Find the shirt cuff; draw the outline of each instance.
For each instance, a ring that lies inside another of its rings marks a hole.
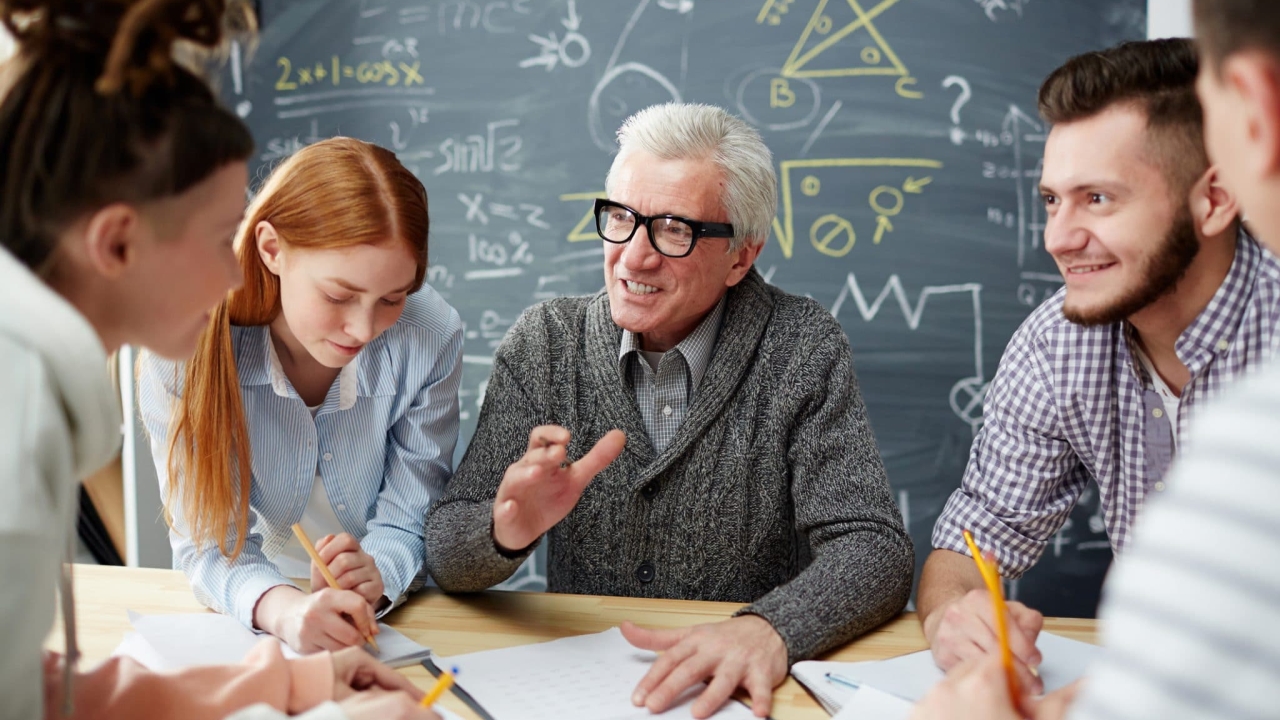
[[[963,530],[970,530],[978,547],[985,553],[991,553],[995,556],[1001,575],[1008,579],[1017,579],[1034,566],[1043,552],[1046,542],[1026,535],[1013,528],[962,489],[958,489],[951,496],[934,526],[931,540],[934,548],[953,551],[967,556],[971,554],[963,536]]]

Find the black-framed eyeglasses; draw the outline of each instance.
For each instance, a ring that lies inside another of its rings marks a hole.
[[[662,255],[675,258],[685,257],[691,253],[699,239],[705,237],[734,238],[734,229],[731,224],[696,221],[673,215],[646,216],[620,203],[600,198],[595,201],[595,216],[598,235],[607,242],[620,244],[630,241],[641,224],[645,227],[652,247]]]

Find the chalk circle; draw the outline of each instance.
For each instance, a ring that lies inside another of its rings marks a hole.
[[[808,126],[816,119],[822,104],[820,87],[813,80],[803,77],[787,77],[790,89],[795,90],[801,86],[807,87],[812,95],[812,105],[804,116],[794,121],[769,123],[761,121],[747,106],[748,88],[756,79],[763,77],[785,77],[782,70],[778,68],[759,68],[747,74],[738,84],[735,96],[736,105],[743,118],[753,125],[772,131],[784,131]],[[803,111],[795,109],[806,104],[808,100],[800,100],[797,92],[798,100],[788,110],[792,110],[792,116]],[[759,97],[756,93],[751,93],[750,97],[755,100]]]
[[[869,46],[863,48],[861,52],[861,58],[864,63],[868,65],[877,65],[881,62],[882,58],[881,52],[877,47]]]
[[[831,17],[823,14],[818,20],[815,26],[815,28],[819,34],[826,35],[833,29],[833,21]]]
[[[571,32],[565,36],[558,48],[558,55],[561,62],[568,68],[577,68],[586,63],[590,58],[590,47],[585,37],[577,32]],[[576,53],[569,53],[570,45],[577,45]]]
[[[811,197],[818,195],[821,188],[820,180],[816,176],[808,175],[801,181],[801,190],[804,195]]]
[[[905,201],[903,194],[896,188],[888,186],[879,186],[872,191],[869,200],[872,209],[880,215],[891,217],[900,213],[903,208]],[[880,199],[883,194],[888,194],[893,197],[894,203],[891,207],[887,207],[881,204]]]
[[[604,152],[616,152],[615,132],[622,119],[633,112],[632,107],[639,108],[667,102],[682,102],[681,93],[669,79],[649,66],[636,62],[629,62],[618,65],[607,71],[596,85],[588,101],[588,127],[593,143]],[[624,76],[625,91],[605,94],[610,85]],[[602,111],[602,102],[611,116],[607,126]]]
[[[810,237],[812,245],[820,252],[831,257],[842,257],[848,254],[856,242],[856,234],[852,225],[847,219],[833,214],[828,214],[817,219],[810,228]],[[843,245],[836,247],[831,246],[843,235],[845,239]]]

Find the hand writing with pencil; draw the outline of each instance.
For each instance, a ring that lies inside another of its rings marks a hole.
[[[493,516],[493,539],[500,548],[509,552],[518,552],[528,547],[565,517],[576,505],[586,487],[594,477],[620,455],[625,446],[626,436],[621,430],[614,430],[604,435],[584,457],[573,463],[567,463],[567,448],[571,438],[569,431],[561,427],[549,425],[536,427],[531,431],[527,450],[524,456],[506,470],[494,503]]]
[[[1034,642],[1043,626],[1043,615],[1018,603],[1007,602],[1004,597],[1001,578],[996,557],[980,550],[970,530],[965,529],[962,534],[971,558],[986,586],[985,590],[974,590],[951,602],[933,610],[924,620],[923,628],[936,662],[945,671],[965,660],[979,658],[986,655],[998,654],[1005,667],[1012,696],[1018,696],[1022,687],[1037,695],[1043,691],[1043,683],[1034,669],[1043,661]]]
[[[999,651],[992,597],[988,589],[976,589],[936,610],[924,621],[924,631],[935,660],[940,668],[948,670],[968,660],[977,660],[991,656],[998,657]],[[1042,614],[1018,602],[1006,602],[1009,621],[1009,644],[1017,674],[1021,683],[1033,691],[1043,690],[1042,681],[1029,669],[1040,666],[1042,658],[1034,643],[1045,621]]]
[[[367,638],[377,634],[378,630],[372,606],[361,595],[349,590],[337,590],[325,587],[318,592],[307,594],[292,586],[280,585],[263,594],[254,612],[255,626],[281,639],[298,652],[306,654],[323,650],[337,651],[346,648],[363,646]]]
[[[625,638],[636,647],[661,653],[646,676],[641,680],[632,697],[633,703],[658,713],[666,710],[691,687],[706,680],[708,685],[691,707],[694,718],[707,718],[720,709],[740,686],[750,695],[752,710],[757,717],[767,717],[771,711],[773,689],[787,678],[788,670],[786,646],[781,637],[765,619],[752,615],[743,615],[725,621],[669,630],[648,630],[627,622],[620,627]]]
[[[291,586],[277,586],[262,595],[254,611],[255,625],[283,640],[299,653],[307,653],[323,650],[336,650],[368,643],[377,649],[375,635],[379,632],[373,607],[365,597],[351,589],[342,588],[329,564],[312,543],[300,524],[294,524],[292,529],[304,549],[312,558],[312,593],[308,595]],[[345,546],[340,542],[332,541],[325,546],[339,551]],[[348,583],[357,588],[364,582],[358,574]],[[330,553],[334,557],[355,554],[348,550]],[[380,577],[376,587],[381,587]],[[360,565],[353,562],[358,571]],[[321,578],[316,582],[317,572]]]

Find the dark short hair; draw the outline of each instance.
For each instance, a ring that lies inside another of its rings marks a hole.
[[[1194,44],[1190,39],[1179,38],[1125,43],[1105,50],[1078,55],[1050,74],[1039,90],[1039,109],[1043,119],[1054,124],[1069,123],[1090,118],[1118,105],[1127,104],[1140,109],[1146,116],[1150,134],[1148,145],[1153,161],[1163,169],[1173,188],[1180,192],[1187,191],[1209,166],[1203,139],[1203,112],[1194,88],[1200,62]]]
[[[1280,58],[1280,4],[1274,0],[1194,0],[1193,6],[1196,35],[1206,62],[1218,72],[1224,59],[1237,52],[1249,49],[1263,50]]]

